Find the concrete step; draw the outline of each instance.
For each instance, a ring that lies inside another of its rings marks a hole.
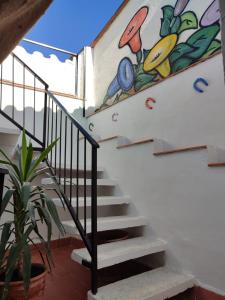
[[[98,179],[97,182],[98,186],[103,186],[114,187],[116,184],[117,183],[113,180],[109,179]],[[43,185],[54,185],[54,180],[50,178],[43,178],[41,182],[42,182]],[[79,186],[84,186],[84,180],[83,178],[79,178]],[[92,181],[90,180],[92,179],[87,179],[86,182],[86,186],[91,186]],[[77,180],[73,178],[72,181],[73,186],[76,186],[77,184]],[[66,185],[70,186],[70,178],[66,178]],[[64,178],[61,178],[61,181],[64,186]]]
[[[124,262],[129,260],[134,259],[155,253],[165,251],[166,247],[166,242],[161,240],[155,240],[151,241],[143,237],[136,237],[138,238],[133,238],[122,241],[104,244],[98,246],[98,269],[107,267]],[[71,257],[73,260],[81,264],[83,260],[91,262],[91,258],[89,253],[86,248],[81,249],[73,250]]]
[[[145,217],[139,216],[134,217],[132,216],[118,216],[114,217],[102,217],[98,218],[98,232],[110,230],[119,229],[130,228],[143,226],[147,225],[147,220]],[[67,221],[62,222],[67,234],[71,235],[75,235],[79,233],[78,232],[75,223],[71,220]],[[91,219],[87,219],[87,233],[91,233]],[[84,226],[84,220],[81,220],[82,225]]]
[[[128,204],[130,203],[130,197],[128,196],[101,196],[97,198],[97,205],[100,206],[121,205]],[[63,207],[62,202],[59,198],[54,198],[52,199],[57,207]],[[79,207],[84,207],[84,203],[85,201],[83,197],[79,197]],[[86,200],[86,206],[89,207],[91,206],[91,197],[87,197]],[[76,198],[72,198],[72,206],[76,208],[77,200]]]
[[[186,275],[174,272],[166,268],[160,268],[152,271],[149,271],[136,276],[131,277],[111,284],[100,288],[99,287],[97,295],[92,295],[90,291],[88,294],[88,300],[161,300],[168,299],[181,293],[188,289],[193,287],[195,283],[193,276],[189,275]]]
[[[21,132],[19,129],[13,129],[0,127],[0,148],[4,151],[5,151],[8,156],[13,156],[15,146],[18,142]]]

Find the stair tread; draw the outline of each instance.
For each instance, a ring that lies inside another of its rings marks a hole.
[[[128,196],[100,196],[97,198],[97,202],[98,206],[119,205],[128,204],[130,203],[130,197]],[[63,207],[62,203],[60,199],[61,198],[54,198],[52,199],[57,207]],[[83,197],[79,197],[79,207],[84,207],[84,199]],[[91,197],[86,197],[86,205],[87,207],[91,206]],[[76,198],[72,198],[72,206],[76,208],[77,200]]]
[[[98,186],[115,186],[116,182],[114,180],[110,179],[97,179],[97,182]],[[42,180],[42,184],[45,185],[50,185],[54,184],[54,180],[50,178],[43,178]],[[79,186],[83,186],[84,184],[84,180],[83,178],[79,178]],[[91,179],[86,179],[86,186],[90,186],[92,182]],[[77,181],[76,177],[75,180],[73,177],[72,182],[75,187],[77,183]],[[70,178],[66,178],[66,185],[70,185]],[[64,178],[61,178],[61,181],[64,185]]]
[[[194,277],[192,276],[174,272],[164,267],[143,273],[105,286],[98,289],[98,293],[94,297],[89,291],[89,300],[152,300],[163,300],[177,295],[194,286]]]
[[[136,217],[130,216],[115,216],[111,217],[102,217],[98,218],[98,232],[116,229],[129,228],[143,226],[147,225],[147,220],[145,217],[141,216],[134,216]],[[78,234],[75,223],[71,220],[67,221],[63,221],[62,223],[65,229],[67,234]],[[87,233],[91,233],[91,219],[87,219]],[[84,220],[81,220],[81,223],[84,227]]]
[[[20,135],[21,131],[19,129],[15,128],[10,128],[0,127],[0,133],[6,134],[19,135]]]
[[[144,237],[137,237],[121,241],[104,244],[98,246],[98,269],[104,268],[110,266],[123,262],[133,259],[160,252],[165,251],[166,246],[166,242],[162,240],[158,239],[154,240],[150,240]],[[71,257],[73,260],[82,264],[82,259],[91,262],[90,254],[85,247],[81,249],[77,249],[72,251]]]

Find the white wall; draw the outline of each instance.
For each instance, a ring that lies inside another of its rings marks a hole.
[[[195,275],[198,280],[215,288],[225,291],[224,279],[225,275],[225,220],[224,216],[225,208],[225,169],[210,169],[207,165],[208,156],[206,150],[185,153],[162,157],[153,157],[153,144],[148,144],[117,150],[115,141],[103,143],[99,151],[99,164],[105,166],[109,176],[118,180],[118,184],[124,194],[131,196],[137,211],[130,212],[145,215],[149,220],[149,226],[145,233],[150,237],[153,233],[168,241],[169,247],[167,254],[167,263],[176,268],[180,268]],[[222,55],[220,54],[215,57],[132,97],[88,118],[88,122],[92,122],[95,126],[94,133],[99,135],[103,138],[116,135],[126,136],[132,140],[138,140],[146,137],[162,139],[177,147],[198,145],[205,144],[217,146],[225,149],[225,106]],[[209,86],[202,95],[193,90],[193,83],[199,76],[208,80]],[[153,110],[148,110],[145,106],[145,101],[149,96],[156,100]],[[118,122],[112,122],[112,113],[119,113]]]

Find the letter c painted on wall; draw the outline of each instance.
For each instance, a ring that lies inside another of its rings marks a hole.
[[[203,78],[197,78],[193,85],[194,89],[199,93],[204,93],[204,91],[199,85],[200,83],[204,85],[205,86],[209,86],[209,84],[207,80]]]
[[[94,127],[94,125],[95,124],[91,123],[89,125],[89,130],[92,131],[93,131]]]
[[[119,114],[118,113],[114,113],[112,116],[112,120],[113,122],[117,122],[118,120],[118,119]]]
[[[145,104],[146,108],[152,110],[153,108],[152,104],[157,102],[156,101],[154,98],[147,98],[145,102]]]

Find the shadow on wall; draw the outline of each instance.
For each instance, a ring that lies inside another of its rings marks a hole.
[[[177,0],[174,6],[170,5],[166,5],[161,8],[162,12],[162,16],[160,32],[160,40],[154,45],[149,45],[150,49],[143,49],[142,45],[141,28],[149,13],[151,7],[145,6],[140,8],[133,17],[127,26],[120,39],[118,47],[122,48],[128,45],[131,52],[136,58],[134,65],[129,57],[124,57],[119,63],[117,73],[115,77],[109,86],[100,109],[111,105],[137,93],[191,66],[192,65],[205,60],[209,58],[213,55],[221,51],[221,41],[218,37],[220,32],[220,15],[219,0],[213,0],[202,16],[198,17],[197,5],[195,10],[189,10],[189,4],[190,0]],[[183,42],[179,41],[185,31],[186,35],[188,31],[194,32]]]

